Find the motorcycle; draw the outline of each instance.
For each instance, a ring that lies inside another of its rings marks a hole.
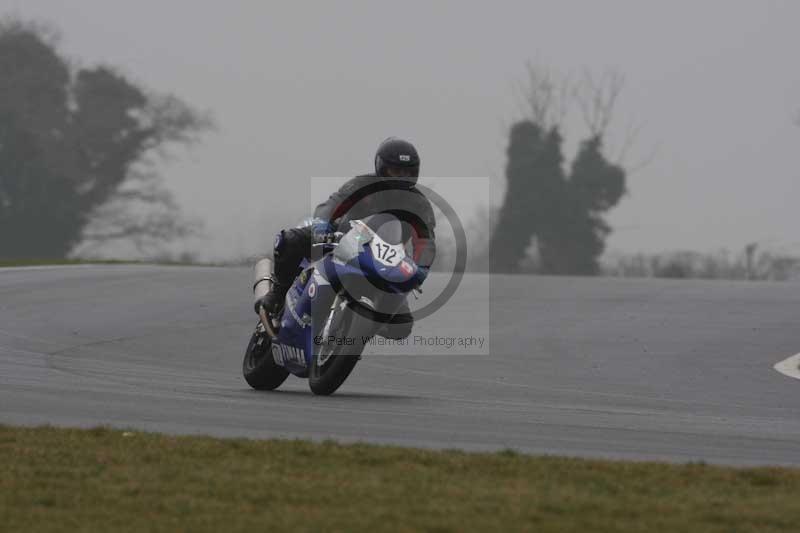
[[[350,229],[345,233],[338,233],[312,245],[318,258],[301,262],[301,271],[288,291],[282,308],[271,316],[261,309],[260,318],[247,346],[243,362],[243,377],[254,390],[272,390],[278,388],[291,374],[308,380],[311,391],[318,395],[330,395],[338,389],[354,369],[365,347],[376,334],[380,334],[411,292],[419,290],[423,277],[418,265],[405,251],[401,221],[389,214],[378,214],[359,220],[350,221]],[[272,261],[267,258],[259,261],[255,267],[254,297],[258,300],[271,288]]]

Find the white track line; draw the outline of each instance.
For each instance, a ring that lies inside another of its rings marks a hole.
[[[775,370],[791,378],[800,379],[800,354],[797,354],[782,361],[774,365]]]

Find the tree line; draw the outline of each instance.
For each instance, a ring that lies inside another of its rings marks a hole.
[[[199,232],[199,225],[186,219],[156,169],[159,158],[172,146],[190,144],[212,126],[210,119],[175,96],[156,93],[140,86],[112,66],[76,67],[60,53],[52,29],[13,18],[0,21],[0,243],[0,260],[65,258],[79,248],[84,252],[116,240],[134,244],[140,250]],[[625,170],[604,155],[604,137],[622,81],[616,76],[596,84],[590,79],[569,88],[543,69],[530,69],[531,83],[526,97],[531,113],[510,128],[506,174],[508,187],[491,240],[490,270],[497,272],[517,272],[532,246],[538,251],[538,271],[553,274],[595,274],[610,228],[602,217],[625,193]],[[579,104],[589,130],[571,164],[565,169],[561,120],[568,101]]]
[[[134,83],[112,66],[77,68],[57,51],[57,40],[52,31],[43,26],[14,19],[0,21],[0,260],[65,258],[80,244],[85,246],[121,239],[141,247],[182,237],[198,231],[198,225],[186,219],[155,169],[155,159],[165,154],[171,146],[190,143],[211,126],[210,119],[174,96],[154,93]]]
[[[599,259],[605,248],[605,240],[612,230],[602,216],[618,203],[626,191],[626,170],[619,164],[609,161],[604,152],[604,137],[613,116],[615,104],[623,86],[623,79],[618,73],[609,72],[598,79],[588,74],[578,81],[564,80],[545,68],[529,66],[530,82],[526,92],[529,116],[513,124],[510,129],[506,171],[507,189],[490,242],[489,263],[491,272],[518,272],[530,257],[531,247],[536,258],[536,271],[546,274],[595,275],[600,273]],[[578,106],[588,131],[570,165],[565,165],[562,130],[564,117],[570,106]]]
[[[156,93],[139,86],[110,65],[76,68],[57,50],[57,40],[49,28],[15,19],[0,21],[0,242],[0,260],[65,258],[79,246],[83,251],[119,239],[142,248],[197,233],[199,225],[187,220],[156,170],[157,159],[172,146],[191,143],[212,126],[209,118],[174,96]],[[506,173],[508,188],[491,241],[491,270],[497,272],[516,272],[532,244],[538,251],[540,272],[556,274],[595,274],[610,228],[602,217],[625,193],[625,171],[604,156],[604,136],[621,84],[617,77],[596,86],[590,81],[571,88],[560,87],[546,71],[532,69],[528,100],[531,115],[511,126]],[[590,132],[571,164],[565,170],[560,115],[564,113],[568,92],[581,107]]]

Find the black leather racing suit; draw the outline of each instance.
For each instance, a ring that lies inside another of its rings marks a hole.
[[[380,213],[391,213],[403,222],[404,241],[412,241],[415,262],[422,268],[429,269],[435,257],[435,216],[429,200],[409,181],[378,177],[373,173],[352,178],[315,209],[313,217],[330,222],[337,231],[347,232],[350,228],[349,221]],[[299,266],[303,258],[310,258],[313,239],[313,228],[309,226],[282,230],[275,240],[274,255],[275,282],[286,289],[300,272]],[[386,337],[399,339],[409,336],[413,326],[413,318],[406,302],[389,325],[380,333]]]

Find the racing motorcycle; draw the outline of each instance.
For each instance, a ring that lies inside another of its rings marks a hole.
[[[243,362],[243,375],[249,385],[258,390],[274,390],[292,374],[300,378],[307,378],[312,392],[319,395],[330,395],[338,389],[352,371],[372,336],[380,334],[411,292],[420,290],[423,275],[415,261],[406,253],[401,222],[391,214],[376,214],[361,220],[350,221],[350,229],[345,233],[337,233],[313,244],[313,259],[301,262],[301,270],[287,293],[282,308],[273,314],[267,314],[262,307],[259,320],[248,344]],[[258,300],[271,288],[271,259],[259,260],[255,267],[254,297]]]

